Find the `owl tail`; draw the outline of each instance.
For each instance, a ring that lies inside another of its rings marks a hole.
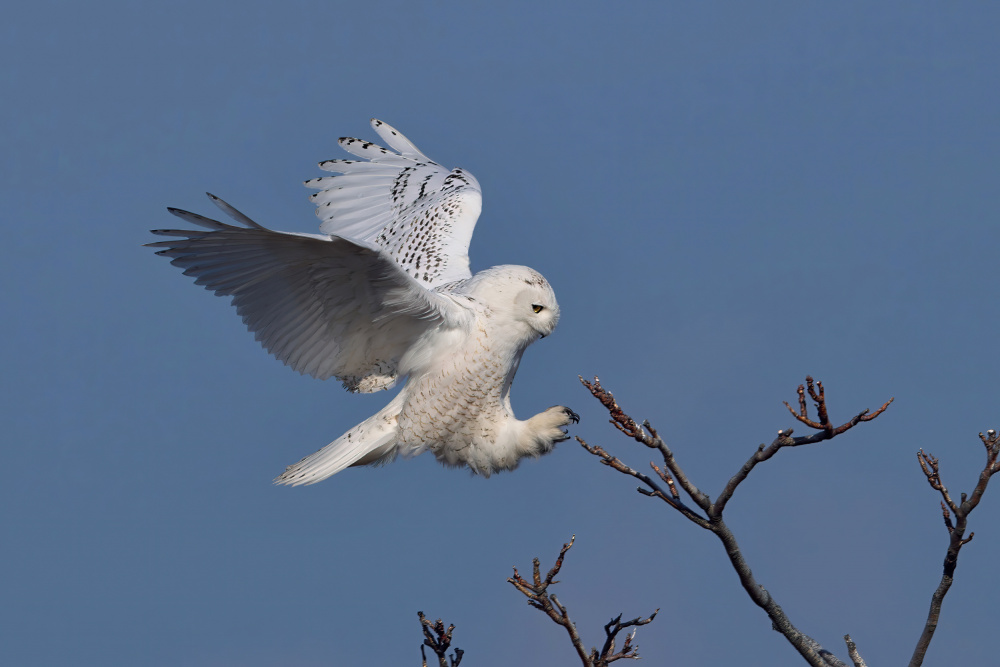
[[[350,466],[366,465],[391,460],[396,454],[397,419],[405,399],[402,391],[387,406],[325,447],[289,467],[273,481],[277,484],[294,486],[314,484],[331,476]]]

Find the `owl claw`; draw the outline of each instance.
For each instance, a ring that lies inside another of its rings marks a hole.
[[[575,424],[580,422],[580,416],[569,408],[564,406],[563,409],[569,421]]]

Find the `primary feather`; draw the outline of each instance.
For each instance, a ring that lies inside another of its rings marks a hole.
[[[481,208],[481,189],[473,176],[462,169],[449,170],[425,157],[411,142],[385,123],[373,119],[372,126],[392,150],[358,139],[342,138],[339,145],[362,160],[329,160],[319,166],[338,175],[309,180],[322,234],[281,233],[263,227],[212,194],[209,198],[240,225],[228,224],[175,208],[169,212],[202,230],[153,230],[171,239],[150,244],[207,289],[230,298],[248,328],[270,353],[295,370],[322,379],[337,377],[350,391],[369,392],[390,388],[403,376],[409,379],[389,405],[324,448],[287,469],[275,482],[294,485],[318,482],[347,467],[388,461],[400,454],[412,455],[429,450],[446,465],[464,466],[481,475],[515,468],[523,457],[542,455],[567,437],[562,427],[579,419],[570,409],[558,405],[525,421],[516,420],[510,406],[509,389],[525,347],[554,330],[560,314],[553,290],[540,274],[524,266],[497,266],[471,276],[467,251]]]

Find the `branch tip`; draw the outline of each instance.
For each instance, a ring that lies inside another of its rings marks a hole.
[[[447,652],[452,640],[452,636],[455,626],[451,623],[446,629],[441,619],[432,622],[424,616],[423,611],[417,611],[418,615],[425,638],[421,646],[422,664],[426,667],[426,657],[424,646],[429,647],[438,657],[439,667],[458,667],[461,662],[464,651],[456,647],[449,660]]]
[[[638,618],[621,624],[621,613],[605,626],[606,640],[604,648],[599,654],[595,648],[588,653],[576,629],[575,625],[570,619],[565,605],[561,603],[555,594],[548,592],[548,587],[557,583],[553,578],[561,567],[565,556],[575,541],[575,534],[570,541],[564,544],[553,567],[543,582],[538,575],[539,559],[534,559],[535,580],[533,585],[518,576],[515,567],[515,577],[507,579],[519,591],[527,597],[529,605],[544,612],[556,623],[565,628],[575,649],[583,664],[592,667],[605,667],[614,660],[638,658],[637,649],[632,643],[634,633],[627,637],[620,651],[614,652],[614,638],[621,629],[651,622],[659,609],[647,619]]]
[[[849,656],[856,667],[866,667],[866,663],[861,657],[858,651],[855,643],[848,633],[844,637],[848,650]]]
[[[825,439],[831,438],[844,432],[861,422],[870,421],[882,414],[893,401],[894,397],[885,402],[879,409],[872,413],[867,409],[858,414],[848,422],[836,427],[830,422],[825,396],[825,391],[822,382],[816,381],[810,376],[806,376],[806,386],[799,385],[796,391],[798,398],[798,412],[787,401],[783,403],[791,414],[800,422],[815,430],[822,431]],[[808,414],[808,407],[806,399],[806,391],[813,401],[817,414],[817,420],[811,419]]]

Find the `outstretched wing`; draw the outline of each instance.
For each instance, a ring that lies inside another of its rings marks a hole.
[[[481,187],[471,174],[461,169],[449,170],[426,157],[410,141],[386,123],[373,119],[371,126],[394,151],[356,138],[341,138],[339,142],[343,149],[362,160],[340,159],[320,162],[320,168],[340,175],[310,179],[305,184],[320,191],[309,197],[316,204],[322,232],[353,240],[375,244],[413,278],[430,287],[470,277],[468,248],[482,206]]]
[[[221,296],[229,296],[247,327],[270,353],[299,372],[321,379],[336,376],[351,391],[370,392],[391,387],[395,382],[399,358],[424,331],[437,326],[459,326],[469,313],[447,296],[431,291],[401,270],[398,265],[374,244],[331,236],[277,232],[263,227],[211,194],[212,201],[243,226],[227,224],[179,209],[168,209],[175,215],[206,230],[153,230],[154,234],[178,238],[150,243],[199,284]]]

